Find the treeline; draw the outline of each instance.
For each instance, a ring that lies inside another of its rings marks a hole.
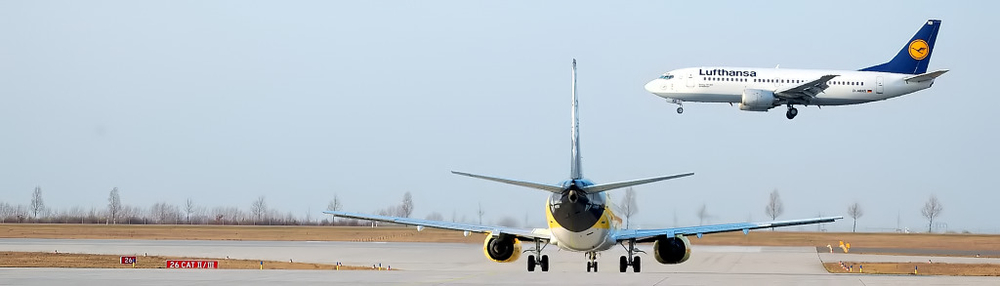
[[[42,195],[41,188],[36,187],[32,195],[32,199],[28,205],[16,204],[0,201],[0,223],[69,223],[92,224],[188,224],[211,225],[270,225],[371,226],[372,222],[316,214],[307,210],[303,216],[297,216],[292,212],[283,213],[275,209],[268,207],[264,196],[260,196],[245,210],[236,206],[224,206],[208,207],[199,205],[189,198],[180,206],[164,202],[157,202],[148,207],[129,205],[122,203],[118,188],[113,188],[109,194],[107,206],[102,208],[92,207],[88,208],[76,206],[64,209],[54,209],[46,207]],[[413,207],[412,197],[408,191],[404,196],[402,203],[377,211],[379,214],[408,217],[412,213]],[[342,210],[342,202],[335,194],[333,199],[328,206],[327,210]]]

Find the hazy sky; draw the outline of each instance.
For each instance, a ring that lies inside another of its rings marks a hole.
[[[562,182],[570,173],[570,61],[578,59],[582,149],[585,176],[598,183],[695,171],[692,177],[637,187],[641,208],[634,221],[645,228],[697,223],[696,210],[705,203],[714,223],[763,219],[768,193],[777,188],[785,203],[784,219],[846,214],[848,204],[859,201],[867,213],[859,220],[859,230],[892,230],[898,223],[915,230],[927,228],[919,210],[932,193],[945,205],[940,219],[950,231],[1000,232],[996,219],[1000,193],[992,180],[1000,168],[999,98],[995,91],[999,21],[994,2],[886,1],[785,2],[645,1],[605,2],[567,1],[0,1],[0,201],[27,205],[33,188],[41,185],[47,205],[60,210],[74,206],[105,208],[111,187],[120,187],[123,204],[147,207],[159,201],[180,205],[189,197],[202,206],[236,206],[246,210],[257,196],[265,195],[270,207],[302,216],[310,210],[316,218],[336,193],[348,211],[372,212],[398,202],[405,191],[413,192],[416,218],[437,210],[449,220],[453,212],[472,220],[480,202],[489,221],[508,216],[542,225],[545,192],[452,175],[451,170],[550,183]],[[796,120],[786,120],[783,107],[765,113],[745,112],[725,104],[687,104],[683,115],[675,114],[675,106],[643,90],[643,84],[670,69],[708,65],[798,68],[857,69],[888,61],[930,17],[944,20],[929,69],[951,68],[931,89],[886,101],[846,107],[802,108]],[[831,230],[851,230],[850,218],[826,227]]]

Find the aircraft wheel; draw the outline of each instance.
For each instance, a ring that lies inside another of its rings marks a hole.
[[[620,272],[624,273],[625,272],[626,272],[628,266],[628,262],[626,256],[621,256],[620,259]]]
[[[536,262],[534,255],[529,255],[527,263],[527,268],[528,272],[532,272],[535,270]]]
[[[542,273],[543,272],[547,272],[549,268],[549,263],[548,256],[546,255],[542,255],[541,257],[540,264]]]
[[[597,261],[594,261],[593,264],[593,272],[598,272],[598,265]]]
[[[636,273],[640,272],[641,266],[641,261],[639,256],[635,256],[632,263],[633,271]]]
[[[587,262],[587,272],[591,272],[592,266],[592,262]]]
[[[682,114],[684,110],[683,111],[683,107],[678,107],[676,110],[678,114]]]
[[[792,107],[788,109],[788,110],[786,113],[786,118],[790,119],[790,120],[795,118],[798,112],[796,108]]]

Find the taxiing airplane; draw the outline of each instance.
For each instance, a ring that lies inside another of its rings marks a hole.
[[[819,70],[725,67],[706,67],[684,68],[670,71],[647,83],[644,89],[677,105],[677,113],[683,113],[683,102],[705,102],[738,103],[741,111],[766,111],[782,105],[788,106],[786,117],[792,120],[799,112],[793,105],[816,106],[861,104],[901,96],[931,87],[935,79],[948,71],[944,69],[931,72],[927,70],[941,22],[940,20],[928,20],[923,26],[891,61],[855,71],[843,70]]]
[[[547,200],[545,212],[549,228],[527,229],[417,219],[335,211],[323,212],[334,216],[418,226],[418,230],[428,227],[462,231],[467,235],[474,232],[487,234],[483,247],[486,257],[497,262],[514,262],[522,253],[521,241],[535,244],[533,248],[522,252],[530,252],[527,261],[527,269],[530,273],[537,267],[545,273],[549,268],[548,256],[542,254],[542,249],[551,244],[564,250],[586,253],[588,272],[598,270],[597,253],[621,245],[629,254],[620,258],[620,271],[625,272],[630,265],[634,272],[640,272],[641,260],[637,253],[645,253],[635,248],[637,243],[653,242],[653,257],[659,262],[665,264],[678,264],[687,260],[691,252],[691,246],[687,237],[692,235],[700,237],[704,234],[737,231],[742,231],[746,234],[752,229],[768,228],[832,222],[843,217],[826,217],[807,219],[751,223],[738,223],[658,229],[621,229],[621,220],[614,212],[607,192],[611,190],[693,175],[689,173],[604,184],[596,184],[583,177],[580,149],[578,110],[576,88],[576,60],[573,64],[571,153],[570,178],[558,184],[546,184],[455,172],[455,174],[546,191],[552,193]]]

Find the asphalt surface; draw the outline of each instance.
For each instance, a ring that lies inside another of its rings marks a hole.
[[[163,255],[217,258],[224,264],[225,258],[256,259],[363,265],[381,264],[394,267],[400,271],[311,271],[289,270],[187,270],[165,269],[64,269],[42,268],[0,269],[0,285],[329,285],[566,285],[575,284],[598,285],[928,285],[954,284],[969,285],[998,285],[1000,279],[992,277],[970,277],[887,275],[831,274],[822,269],[821,260],[850,260],[852,254],[823,254],[810,247],[767,247],[695,246],[690,261],[679,265],[663,265],[656,263],[650,254],[644,254],[643,273],[618,273],[618,259],[625,251],[618,249],[606,252],[599,258],[600,273],[587,273],[584,254],[557,250],[554,246],[544,250],[550,258],[550,273],[526,272],[525,257],[513,263],[500,264],[490,261],[483,256],[481,245],[438,243],[289,242],[281,241],[204,241],[0,239],[0,251],[47,251],[126,255]],[[892,259],[897,256],[862,255],[867,258]],[[650,245],[641,245],[640,249],[651,251]]]

